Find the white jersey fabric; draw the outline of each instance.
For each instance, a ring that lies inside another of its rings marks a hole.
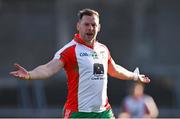
[[[108,64],[112,59],[110,55],[109,51],[106,46],[96,41],[95,41],[93,46],[88,45],[80,38],[79,34],[76,34],[73,40],[67,44],[55,54],[54,59],[58,59],[61,61],[65,64],[64,68],[66,72],[67,76],[68,92],[67,100],[65,105],[65,109],[68,109],[72,111],[87,112],[101,112],[111,108],[108,102],[107,95],[107,74]]]

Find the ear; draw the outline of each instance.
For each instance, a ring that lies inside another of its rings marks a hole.
[[[79,21],[78,23],[77,21],[76,28],[78,32],[80,28],[80,26]]]
[[[99,24],[98,31],[99,32],[101,28],[101,24]]]

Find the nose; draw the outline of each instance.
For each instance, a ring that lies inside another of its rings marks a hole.
[[[89,25],[88,28],[89,30],[93,30],[93,26],[91,25]]]

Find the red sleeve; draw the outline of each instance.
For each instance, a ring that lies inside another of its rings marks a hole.
[[[61,55],[59,59],[59,61],[63,62],[65,65],[65,58]]]
[[[76,59],[74,58],[75,56],[75,45],[73,45],[67,48],[62,52],[60,54],[60,59],[59,60],[63,62],[64,62],[65,65],[63,66],[65,66],[69,63],[71,62],[72,64],[72,60],[75,61],[72,59]]]

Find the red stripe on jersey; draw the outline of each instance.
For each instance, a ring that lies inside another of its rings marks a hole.
[[[76,45],[72,45],[74,46],[71,46],[66,49],[60,54],[61,56],[61,61],[63,61],[65,65],[64,64],[64,69],[65,69],[68,81],[67,80],[68,89],[68,93],[67,100],[65,104],[65,109],[70,109],[72,111],[78,111],[78,91],[79,75],[79,70],[78,66],[77,61],[75,50]]]
[[[112,109],[111,108],[111,107],[108,101],[108,99],[107,97],[105,106],[106,110]]]

